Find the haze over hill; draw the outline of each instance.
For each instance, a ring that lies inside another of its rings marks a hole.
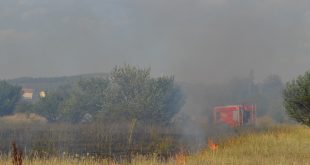
[[[52,91],[57,89],[59,87],[67,84],[76,82],[82,79],[93,78],[104,78],[108,77],[108,74],[106,73],[95,73],[91,74],[85,74],[72,76],[54,77],[44,77],[38,78],[28,77],[24,77],[13,79],[8,80],[8,82],[14,85],[15,85],[27,88],[31,88],[37,90],[48,90],[48,91],[52,90]]]
[[[250,70],[254,70],[256,79],[261,80],[270,74],[278,74],[286,81],[309,69],[310,58],[309,54],[310,46],[310,1],[306,0],[295,1],[287,0],[273,0],[265,1],[249,0],[245,1],[239,0],[172,0],[168,1],[164,0],[149,1],[141,0],[92,0],[88,1],[78,0],[1,0],[0,8],[0,79],[5,79],[28,76],[37,77],[45,77],[71,75],[89,73],[108,72],[116,65],[127,63],[141,66],[151,67],[155,75],[168,74],[174,74],[177,80],[192,82],[212,83],[238,76],[248,75]]]

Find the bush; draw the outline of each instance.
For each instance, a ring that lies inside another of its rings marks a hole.
[[[41,99],[35,106],[36,112],[45,117],[50,121],[68,121],[74,123],[82,122],[86,115],[95,120],[100,121],[109,121],[124,120],[129,121],[136,120],[142,122],[166,124],[170,122],[172,117],[180,110],[184,102],[184,99],[180,87],[174,83],[174,76],[164,76],[157,78],[152,78],[150,75],[150,69],[142,69],[127,65],[120,67],[115,67],[110,74],[108,79],[101,78],[83,79],[76,83],[65,86],[52,93],[48,93],[46,97]]]
[[[283,93],[284,99],[284,104],[286,111],[290,117],[294,119],[298,122],[306,125],[310,127],[310,72],[306,72],[305,74],[298,77],[297,79],[287,83],[286,88],[285,88]]]
[[[12,114],[17,102],[18,102],[21,96],[21,88],[19,87],[8,84],[6,81],[0,81],[0,115],[2,116]]]

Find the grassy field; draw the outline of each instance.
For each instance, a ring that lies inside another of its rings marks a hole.
[[[275,126],[277,127],[254,133],[247,133],[231,138],[222,140],[215,149],[214,145],[212,150],[210,147],[199,153],[190,155],[179,154],[167,161],[159,161],[156,156],[142,157],[137,156],[137,157],[133,159],[131,163],[125,162],[117,163],[106,160],[96,160],[86,156],[75,155],[71,157],[57,158],[42,159],[28,160],[24,160],[23,164],[32,165],[42,165],[40,164],[49,165],[69,165],[73,164],[80,165],[114,165],[118,164],[147,165],[186,165],[184,164],[192,165],[215,164],[265,164],[279,164],[283,165],[287,164],[306,165],[310,164],[310,128],[302,126]],[[0,164],[5,164],[9,165],[12,164],[11,160],[3,157],[0,161]]]

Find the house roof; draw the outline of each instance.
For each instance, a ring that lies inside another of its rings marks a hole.
[[[22,88],[22,92],[25,93],[33,93],[34,90],[30,88]]]

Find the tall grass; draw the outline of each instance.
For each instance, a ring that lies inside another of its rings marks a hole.
[[[196,155],[190,157],[189,164],[248,164],[297,164],[295,165],[303,164],[307,165],[310,164],[310,129],[306,127],[300,126],[277,126],[258,133],[249,133],[236,137],[227,139],[223,141],[218,145],[217,151],[207,150]]]
[[[22,165],[23,159],[23,155],[22,151],[18,148],[15,142],[12,142],[12,150],[11,154],[12,162],[13,165]]]
[[[278,164],[285,165],[287,164],[306,165],[310,164],[310,129],[302,126],[277,126],[266,130],[254,133],[253,132],[249,132],[233,137],[220,140],[216,142],[212,141],[212,144],[216,145],[218,149],[213,149],[209,147],[202,151],[196,154],[188,155],[182,152],[174,156],[172,156],[167,160],[160,160],[156,154],[145,156],[136,156],[130,161],[122,160],[114,161],[110,159],[98,159],[88,156],[83,157],[72,155],[68,155],[64,157],[57,157],[43,158],[27,159],[23,160],[25,165],[40,165],[38,164],[52,165],[56,164],[63,165],[69,165],[73,164],[80,165],[114,165],[118,164],[127,165],[186,165],[223,164],[234,164],[238,165],[253,164]],[[0,164],[6,164],[11,165],[11,162],[8,158],[4,157],[0,160]]]
[[[60,124],[42,124],[38,123],[24,124],[18,124],[0,123],[0,151],[4,154],[10,152],[11,142],[14,141],[20,146],[26,157],[39,157],[62,156],[66,153],[67,154],[90,155],[96,157],[121,159],[136,154],[146,155],[150,153],[154,153],[166,157],[178,151],[182,143],[180,134],[175,133],[175,129],[167,127],[162,127],[149,125],[121,123],[111,123],[107,124],[103,123],[81,124],[70,124],[66,123]]]

